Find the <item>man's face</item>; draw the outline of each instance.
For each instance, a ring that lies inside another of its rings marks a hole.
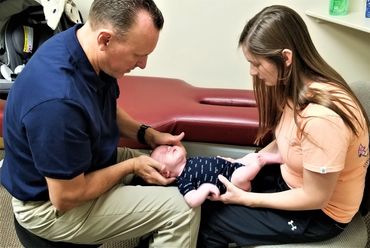
[[[152,22],[151,18],[147,12],[142,11],[138,13],[138,16],[136,21],[124,37],[119,38],[118,36],[113,34],[108,44],[104,54],[99,62],[99,66],[105,73],[118,79],[124,75],[137,67],[144,69],[146,66],[148,55],[155,49],[159,36],[159,30],[156,29]]]

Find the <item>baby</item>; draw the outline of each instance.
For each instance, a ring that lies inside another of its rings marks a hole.
[[[217,179],[220,173],[233,183],[233,184],[241,189],[248,191],[251,189],[251,181],[265,164],[270,163],[281,163],[281,159],[280,155],[269,153],[251,153],[239,159],[235,159],[216,157],[194,157],[186,158],[186,151],[184,147],[180,146],[172,146],[162,145],[155,148],[150,156],[164,165],[160,172],[164,177],[176,177],[178,187],[185,200],[190,207],[195,207],[199,206],[206,200],[209,195],[213,194],[217,195],[225,193],[226,189],[224,185]]]

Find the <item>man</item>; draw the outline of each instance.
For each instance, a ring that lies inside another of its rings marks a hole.
[[[9,93],[4,120],[5,157],[3,169],[3,184],[13,197],[14,214],[21,225],[36,235],[50,240],[76,243],[95,244],[115,240],[122,240],[153,233],[153,239],[149,245],[155,247],[195,247],[199,224],[200,210],[189,208],[175,187],[146,186],[142,187],[127,185],[128,174],[135,174],[151,184],[166,185],[174,181],[159,175],[160,164],[148,156],[127,148],[117,151],[116,146],[120,135],[138,139],[154,147],[161,144],[179,144],[184,134],[175,136],[142,126],[116,105],[119,92],[116,80],[136,67],[145,68],[148,56],[156,46],[163,23],[163,16],[152,0],[95,0],[92,4],[87,22],[56,35],[43,44],[33,56],[17,79]],[[120,183],[126,177],[126,185]]]

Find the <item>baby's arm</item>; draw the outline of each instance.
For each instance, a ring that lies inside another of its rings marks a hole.
[[[196,207],[200,206],[207,198],[210,194],[213,194],[218,196],[220,194],[219,190],[216,185],[209,183],[205,183],[201,185],[198,189],[189,191],[189,192],[184,195],[184,198],[188,205],[193,208]]]

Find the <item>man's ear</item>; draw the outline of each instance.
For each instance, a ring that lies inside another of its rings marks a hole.
[[[293,52],[289,49],[283,49],[282,53],[281,51],[285,64],[286,67],[287,65],[287,67],[291,65],[292,61],[292,57],[293,53],[292,55]]]
[[[112,35],[110,31],[108,30],[101,30],[99,33],[97,38],[98,46],[101,50],[105,50],[109,44],[110,40],[111,42]]]

